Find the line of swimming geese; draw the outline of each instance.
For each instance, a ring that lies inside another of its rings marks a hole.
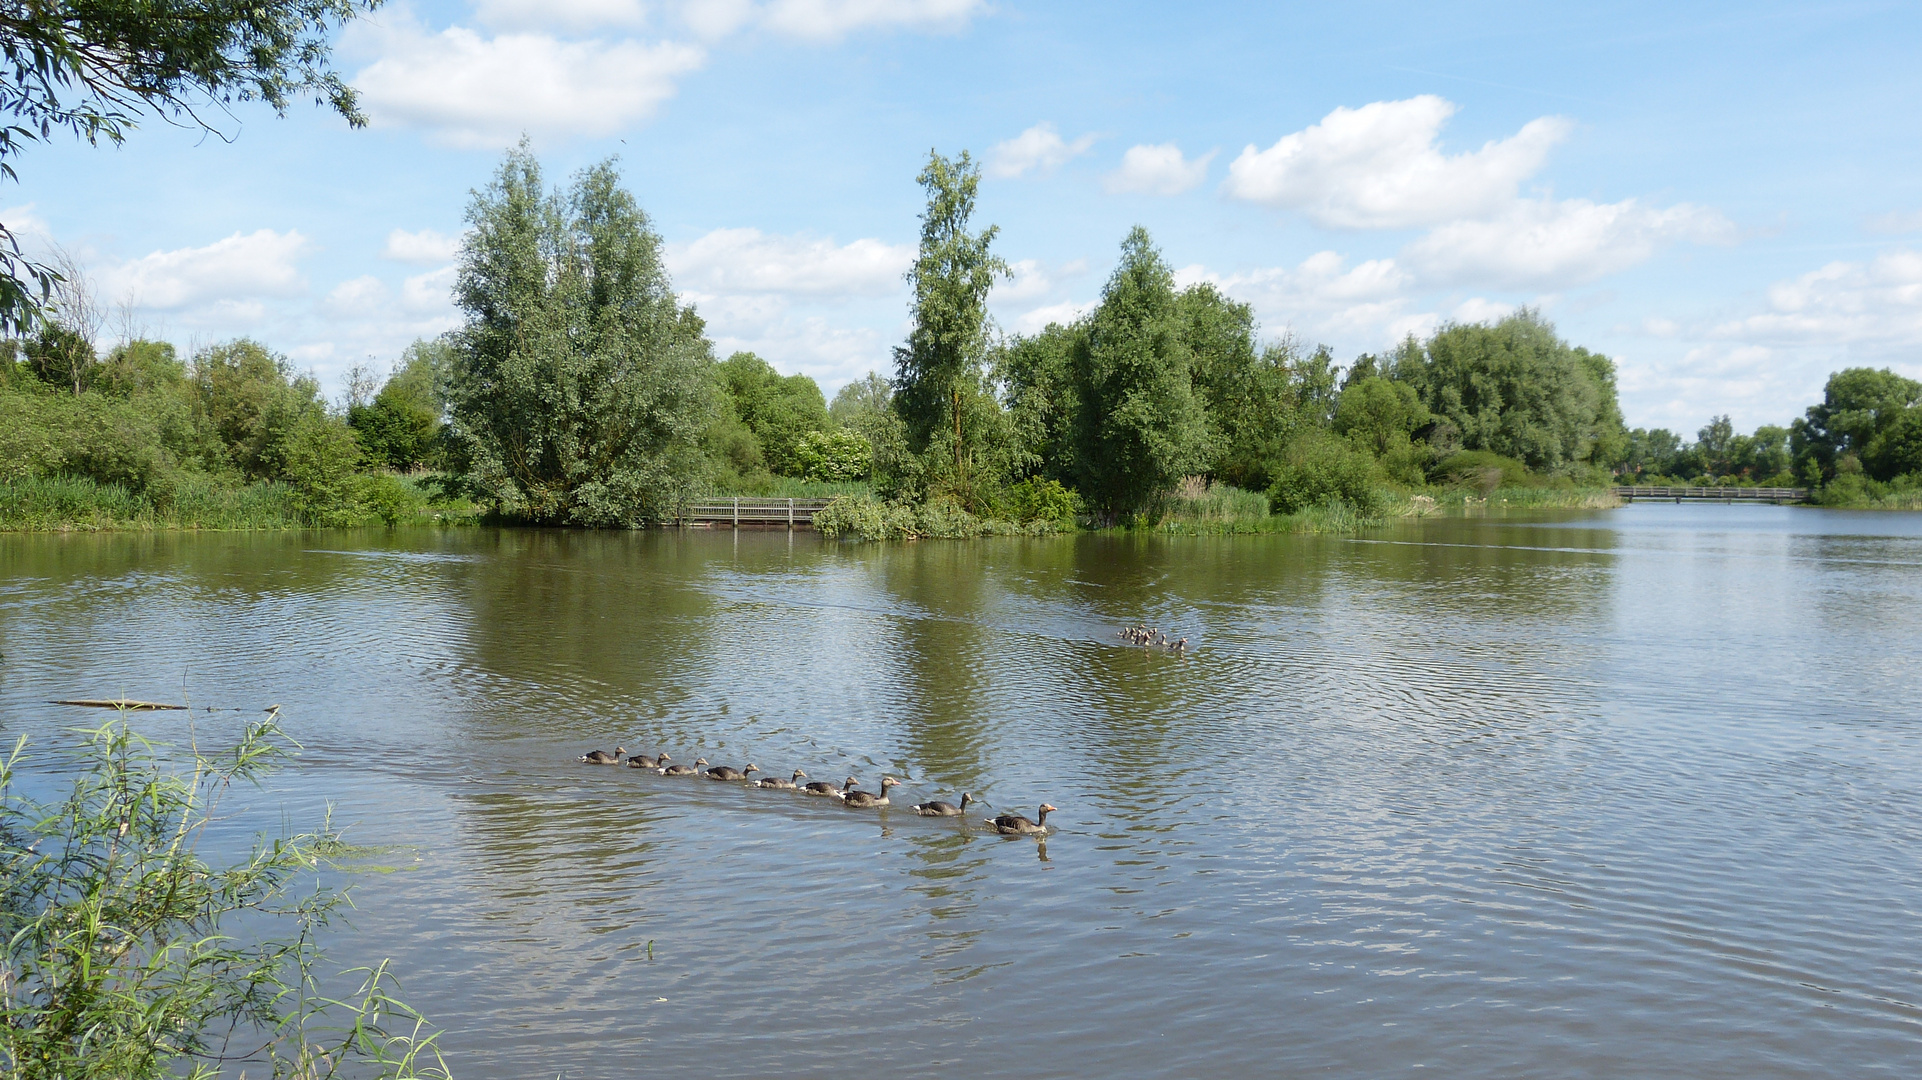
[[[749,774],[762,771],[751,762],[739,770],[728,766],[711,766],[703,756],[690,765],[672,763],[666,751],[655,757],[628,754],[622,746],[612,751],[592,750],[577,760],[590,765],[619,765],[650,770],[661,776],[681,777],[700,776],[717,781],[739,782],[748,780]],[[858,779],[849,775],[839,787],[824,781],[801,782],[808,774],[796,768],[790,778],[764,777],[753,782],[758,788],[803,791],[810,795],[829,797],[851,807],[868,808],[891,805],[888,789],[902,783],[891,776],[882,778],[880,793],[857,790]],[[1058,808],[1043,802],[1034,819],[1011,813],[981,820],[988,827],[1004,835],[1047,833],[1046,816]],[[959,804],[937,800],[911,805],[917,815],[932,817],[962,817],[973,799],[970,793],[963,792]]]

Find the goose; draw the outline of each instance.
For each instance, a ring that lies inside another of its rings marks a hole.
[[[847,777],[842,787],[837,788],[830,783],[822,781],[812,781],[806,784],[804,788],[808,794],[840,798],[844,797],[845,793],[852,790],[858,782],[853,776]]]
[[[578,762],[600,765],[611,765],[618,764],[621,758],[625,753],[624,748],[618,747],[612,753],[602,750],[593,750],[579,758]]]
[[[756,785],[761,788],[793,790],[797,788],[797,782],[808,775],[798,769],[793,772],[791,779],[784,779],[777,777],[765,777],[756,781]]]
[[[747,774],[760,771],[754,764],[750,763],[743,768],[739,770],[726,766],[717,766],[707,769],[704,774],[709,779],[720,781],[737,781],[747,779]]]
[[[627,760],[628,767],[657,769],[666,765],[671,759],[667,753],[663,752],[658,758],[644,755],[630,755]]]
[[[658,770],[661,776],[689,776],[694,775],[698,772],[699,768],[708,764],[705,758],[701,757],[696,759],[692,766],[679,764],[664,766]]]
[[[957,817],[963,815],[972,800],[971,794],[963,792],[959,805],[937,800],[913,805],[912,809],[921,816]]]
[[[1044,833],[1048,830],[1044,822],[1048,814],[1058,809],[1044,802],[1039,808],[1037,819],[1032,820],[1020,815],[1001,815],[986,821],[987,825],[999,833],[1008,835]]]
[[[881,790],[878,794],[856,790],[849,790],[842,797],[845,804],[852,807],[862,808],[889,805],[888,788],[901,785],[899,781],[891,777],[885,777],[881,783]]]

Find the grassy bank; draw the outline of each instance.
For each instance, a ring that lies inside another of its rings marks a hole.
[[[123,485],[69,477],[22,477],[0,482],[0,531],[134,531],[159,530],[258,531],[298,529],[314,526],[310,503],[295,486],[283,482],[227,483],[206,475],[187,473],[140,492]],[[395,476],[391,487],[400,497],[381,506],[370,505],[332,523],[359,526],[392,524],[457,525],[478,522],[478,510],[463,499],[449,499],[427,477]]]
[[[1339,501],[1321,504],[1288,514],[1270,514],[1265,496],[1216,484],[1205,494],[1173,497],[1160,507],[1160,516],[1153,524],[1139,523],[1132,528],[1186,535],[1217,535],[1251,533],[1340,534],[1382,526],[1398,519],[1438,516],[1463,516],[1510,510],[1553,509],[1608,509],[1622,504],[1608,488],[1517,487],[1496,489],[1486,495],[1461,489],[1436,488],[1419,491],[1377,490],[1372,506],[1362,507]]]

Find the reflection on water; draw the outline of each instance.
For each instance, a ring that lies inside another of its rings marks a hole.
[[[120,693],[242,707],[278,702],[308,752],[257,804],[258,825],[332,802],[360,841],[401,845],[403,869],[360,882],[353,953],[394,955],[409,995],[445,1024],[461,1076],[629,1077],[656,1060],[721,1076],[842,1072],[1000,1076],[1374,1075],[1420,1066],[1460,1075],[1744,1077],[1913,1073],[1922,1026],[1922,977],[1910,946],[1922,893],[1916,654],[1922,654],[1922,529],[1911,516],[1833,514],[1789,508],[1652,505],[1601,513],[1418,522],[1364,537],[1090,538],[831,546],[805,534],[499,532],[0,537],[0,728],[48,739],[77,720],[44,700]],[[585,748],[617,746],[824,779],[902,777],[892,809],[860,812],[819,797],[574,763]],[[1048,840],[984,833],[979,817],[1059,805]],[[1196,646],[1185,658],[1121,644],[1113,631],[1138,621],[1165,628]],[[968,791],[988,802],[963,821],[917,818],[907,804]]]

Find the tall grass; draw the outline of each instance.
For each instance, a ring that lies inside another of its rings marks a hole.
[[[1442,515],[1447,516],[1534,509],[1605,509],[1622,505],[1610,488],[1500,487],[1484,496],[1477,490],[1458,487],[1438,487],[1416,490],[1376,489],[1371,507],[1360,507],[1339,500],[1321,503],[1290,514],[1271,514],[1265,496],[1219,484],[1204,489],[1186,480],[1181,488],[1160,503],[1164,513],[1150,529],[1185,535],[1212,535],[1246,533],[1344,534],[1386,526],[1396,519]]]
[[[125,531],[158,530],[261,531],[306,528],[297,489],[283,482],[262,482],[237,486],[202,473],[182,471],[140,493],[123,485],[73,477],[22,477],[0,481],[0,531]],[[478,520],[471,504],[438,500],[438,492],[418,478],[397,477],[398,485],[413,496],[405,524],[461,524]],[[382,519],[371,510],[359,524],[380,524]]]
[[[1267,494],[1242,489],[1225,483],[1211,482],[1201,477],[1186,477],[1172,492],[1158,500],[1147,516],[1157,522],[1175,521],[1191,525],[1250,522],[1262,520],[1270,516],[1270,502]]]
[[[1410,492],[1382,492],[1383,515],[1392,517],[1425,516],[1435,513],[1465,513],[1509,509],[1606,509],[1618,507],[1623,503],[1611,488],[1549,487],[1501,487],[1484,495],[1477,490],[1454,487],[1431,488]]]

